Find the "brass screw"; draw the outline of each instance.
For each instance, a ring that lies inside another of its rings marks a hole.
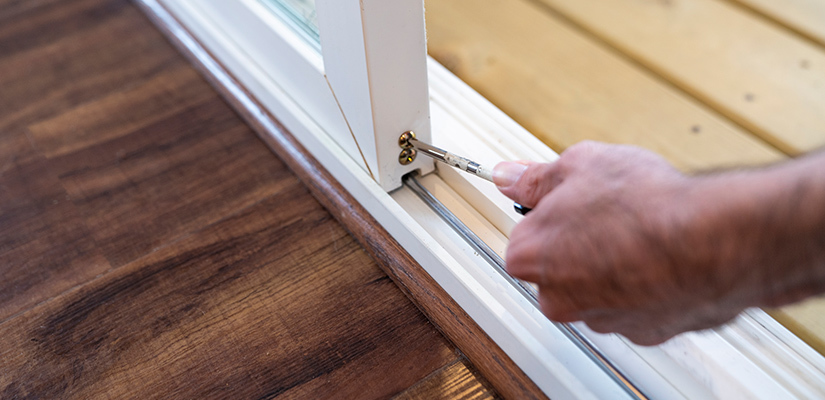
[[[415,149],[411,148],[407,148],[403,150],[402,151],[399,156],[399,160],[400,164],[405,165],[411,164],[415,159],[417,154]]]
[[[413,148],[413,146],[410,142],[411,139],[415,139],[416,137],[414,132],[412,131],[407,131],[402,134],[399,138],[398,142],[399,146],[403,149],[409,149]]]

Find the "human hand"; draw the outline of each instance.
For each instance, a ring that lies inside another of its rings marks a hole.
[[[555,163],[500,163],[494,170],[495,182],[503,193],[517,202],[533,209],[513,230],[507,252],[507,270],[515,277],[537,283],[542,311],[552,320],[563,322],[584,321],[592,330],[603,333],[616,332],[641,345],[659,344],[682,332],[713,327],[730,320],[750,303],[736,283],[741,271],[723,266],[718,251],[724,236],[714,225],[696,217],[703,201],[696,199],[694,179],[677,171],[659,156],[640,148],[584,142],[571,147]]]

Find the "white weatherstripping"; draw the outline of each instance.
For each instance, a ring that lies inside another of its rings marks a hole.
[[[165,4],[257,100],[282,122],[331,174],[359,201],[544,391],[553,398],[624,398],[626,394],[477,255],[406,188],[387,194],[343,148],[327,129],[346,129],[345,125],[332,123],[334,115],[317,115],[318,109],[335,114],[338,108],[313,107],[320,100],[292,92],[300,89],[302,80],[274,70],[258,58],[261,43],[282,50],[280,64],[300,63],[288,57],[315,57],[314,70],[296,70],[305,82],[313,82],[312,73],[318,73],[317,56],[307,55],[311,47],[276,18],[267,19],[271,35],[250,40],[226,28],[224,20],[256,13],[229,7],[216,12],[210,4],[220,1],[162,0]],[[705,333],[683,335],[661,347],[639,348],[614,335],[588,335],[652,398],[701,398],[734,395],[752,398],[772,398],[776,394],[804,397],[825,397],[822,358],[759,310],[753,310],[729,327]],[[492,159],[528,158],[536,160],[552,160],[557,156],[486,101],[434,63],[430,62],[433,133],[433,143],[474,156],[482,152]],[[510,212],[511,203],[494,196],[496,190],[471,176],[444,169],[422,180],[431,190],[499,253],[503,253],[507,237],[496,230],[507,232],[519,218]],[[235,8],[249,7],[255,1],[239,0]],[[150,6],[157,8],[157,0],[140,0]]]

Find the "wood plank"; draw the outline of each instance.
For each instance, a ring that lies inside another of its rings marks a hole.
[[[0,321],[37,304],[109,270],[111,266],[96,247],[80,213],[72,203],[57,178],[50,171],[47,161],[33,150],[26,135],[0,136]]]
[[[31,145],[26,126],[45,116],[73,108],[77,103],[128,86],[128,81],[154,72],[174,57],[175,53],[169,49],[164,53],[156,44],[163,43],[162,37],[147,31],[156,42],[142,41],[148,35],[137,35],[136,29],[150,27],[136,11],[122,2],[107,2],[83,0],[57,2],[46,0],[26,2],[3,2],[0,15],[0,82],[0,176],[0,217],[4,222],[0,231],[0,258],[2,265],[0,289],[0,321],[109,270],[111,266],[96,246],[81,212],[73,205],[49,163]],[[125,61],[130,68],[112,68],[119,61]],[[112,51],[102,55],[101,47]]]
[[[816,43],[821,46],[825,47],[825,3],[821,0],[787,0],[780,2],[768,0],[728,0],[754,11],[767,18]]]
[[[103,7],[99,0],[66,1],[54,0],[37,0],[33,1],[20,1],[0,5],[3,9],[3,13],[0,17],[0,58],[7,58],[19,53],[51,43],[74,34],[80,33],[129,11],[128,4],[118,1],[109,1]],[[43,29],[46,25],[50,29]]]
[[[119,91],[74,108],[70,111],[31,125],[29,130],[40,151],[47,157],[58,156],[113,139],[135,131],[148,125],[163,120],[214,96],[214,92],[189,65],[180,64],[171,66],[162,73],[151,77],[139,85],[124,91]]]
[[[614,1],[608,0],[533,0],[552,10],[676,85],[788,154],[796,155],[825,145],[825,50],[727,2],[715,0],[675,0],[661,1],[639,0]]]
[[[113,267],[118,267],[192,231],[220,219],[235,210],[250,205],[279,190],[282,185],[281,180],[287,172],[281,166],[221,100],[214,97],[187,110],[147,125],[126,135],[52,159],[53,167],[77,207],[84,215],[98,245]],[[72,127],[63,123],[69,116],[62,116],[46,123],[51,131],[71,135]],[[146,114],[140,111],[122,110],[117,117],[128,121],[132,114]],[[70,113],[84,116],[86,108]],[[145,105],[151,104],[148,98]]]
[[[496,390],[507,398],[546,398],[542,392],[458,305],[372,217],[303,147],[296,139],[239,86],[237,82],[222,68],[208,68],[201,61],[212,57],[201,48],[189,47],[182,42],[194,43],[192,36],[181,37],[185,30],[167,26],[167,22],[157,18],[156,11],[142,3],[137,3],[144,6],[145,11],[170,39],[189,59],[270,147],[307,186],[316,198],[344,225],[380,266],[429,318],[467,357]],[[235,97],[243,92],[244,98]],[[233,92],[231,88],[237,88],[239,92]]]
[[[455,358],[450,346],[346,233],[294,178],[281,178],[289,182],[278,193],[230,217],[1,325],[0,337],[0,398],[153,398],[162,397],[195,398],[228,396],[236,398],[270,398],[279,395],[300,398],[359,397],[375,398],[386,397],[403,390]]]
[[[452,364],[446,366],[427,377],[414,386],[393,397],[394,400],[431,399],[471,399],[475,400],[499,398],[496,394],[481,384],[476,377],[475,372],[462,360],[458,360]]]
[[[12,130],[23,129],[30,124],[66,111],[81,103],[90,101],[102,95],[126,89],[160,72],[172,64],[183,62],[158,32],[146,29],[152,27],[135,8],[129,7],[119,12],[102,18],[99,22],[82,24],[67,32],[61,32],[51,41],[45,41],[42,45],[7,55],[0,52],[0,85],[3,89],[0,99],[0,135]],[[44,19],[33,32],[49,32],[54,24],[60,24],[53,19]],[[81,17],[70,14],[68,18],[77,18],[84,21]],[[111,4],[119,0],[107,0],[104,4]],[[74,4],[73,0],[59,4]]]
[[[560,151],[584,139],[639,145],[662,154],[681,169],[690,170],[769,162],[780,159],[780,153],[754,139],[751,135],[721,118],[705,107],[588,39],[579,32],[543,11],[542,7],[525,0],[428,0],[427,7],[429,50],[431,55],[554,149]]]

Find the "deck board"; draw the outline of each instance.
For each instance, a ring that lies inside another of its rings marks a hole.
[[[715,0],[675,0],[661,1],[639,0],[532,0],[539,2],[625,54],[634,60],[788,154],[796,155],[825,145],[825,50],[793,34],[726,2]]]
[[[812,41],[825,48],[825,0],[786,0],[779,2],[771,0],[727,0],[748,8],[771,20]]]
[[[471,365],[465,370],[443,369],[466,359],[417,308],[346,231],[134,5],[125,0],[0,1],[0,169],[0,398],[386,398],[402,393],[439,372],[461,381],[471,395],[489,386]]]
[[[663,154],[682,170],[693,170],[746,164],[760,164],[781,159],[781,154],[710,110],[588,38],[533,3],[523,0],[427,0],[429,51],[431,55],[554,149],[560,151],[584,139],[639,145]]]

